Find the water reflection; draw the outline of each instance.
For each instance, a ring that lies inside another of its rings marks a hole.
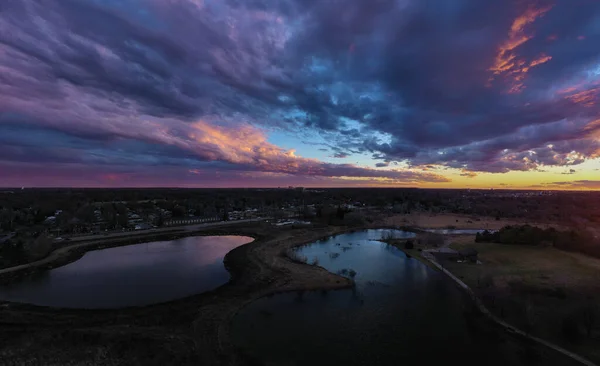
[[[252,356],[268,364],[283,365],[368,365],[431,364],[492,365],[519,365],[530,364],[530,360],[524,360],[518,355],[519,345],[513,342],[500,341],[495,331],[491,332],[495,337],[482,333],[476,323],[467,324],[463,309],[468,302],[463,293],[441,273],[432,270],[416,260],[408,258],[398,249],[375,241],[388,233],[379,229],[342,235],[301,248],[299,254],[309,258],[317,257],[321,266],[332,272],[351,269],[356,271],[354,288],[349,290],[304,292],[280,294],[257,300],[240,311],[231,325],[234,342]],[[552,358],[539,361],[544,365],[556,364]],[[409,237],[412,233],[395,233]],[[330,253],[340,254],[333,258]]]
[[[80,260],[52,270],[40,272],[18,283],[0,287],[0,299],[50,306],[77,308],[106,308],[143,305],[171,300],[210,290],[229,281],[229,274],[223,266],[223,257],[232,249],[249,242],[252,238],[236,236],[214,236],[212,237],[189,237],[171,241],[154,242],[87,252]]]

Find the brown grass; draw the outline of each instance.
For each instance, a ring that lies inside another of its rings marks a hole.
[[[597,328],[591,339],[586,338],[581,324],[582,340],[577,343],[568,343],[561,332],[561,323],[566,317],[573,316],[580,317],[581,310],[586,304],[593,303],[600,307],[600,260],[580,254],[561,251],[550,247],[537,247],[484,243],[474,243],[474,236],[455,237],[450,247],[458,250],[469,247],[475,248],[479,253],[480,265],[445,261],[444,266],[477,292],[492,311],[518,327],[522,327],[523,309],[529,306],[534,310],[534,334],[553,341],[598,363],[600,359],[600,341]],[[492,286],[488,287],[483,284],[491,280]]]
[[[447,228],[451,226],[461,229],[483,229],[496,230],[508,225],[522,225],[526,223],[544,228],[552,226],[557,228],[559,225],[554,224],[529,222],[521,220],[513,220],[505,219],[497,220],[493,217],[475,216],[468,215],[448,214],[410,213],[412,214],[399,214],[384,219],[385,225],[408,226],[413,226],[425,228]]]
[[[470,247],[475,248],[479,253],[479,258],[484,264],[480,266],[463,266],[458,264],[453,267],[464,276],[466,281],[472,281],[474,276],[485,274],[493,275],[497,285],[502,285],[515,279],[526,281],[529,285],[542,286],[563,286],[571,289],[600,287],[598,280],[600,276],[600,260],[577,253],[565,252],[554,248],[550,248],[510,245],[486,243],[474,243],[474,236],[462,236],[455,239],[450,247],[458,250]]]

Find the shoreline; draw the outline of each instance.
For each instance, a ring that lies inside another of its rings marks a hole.
[[[74,252],[80,252],[82,255],[89,251],[105,249],[114,247],[138,244],[166,240],[174,240],[191,236],[206,236],[211,234],[202,234],[207,232],[216,231],[221,232],[224,227],[231,227],[242,226],[250,222],[259,222],[256,220],[245,220],[243,221],[233,221],[204,224],[197,224],[174,227],[168,227],[147,231],[118,233],[118,235],[113,233],[106,236],[96,235],[85,238],[81,238],[75,237],[69,245],[62,246],[54,249],[42,258],[26,263],[14,266],[4,268],[0,268],[0,283],[2,283],[2,278],[10,273],[39,270],[41,268],[46,270],[65,265],[80,258],[80,256],[66,262],[60,262],[61,256],[69,257]],[[58,261],[58,265],[54,264]],[[245,235],[253,237],[252,235]]]
[[[92,343],[91,347],[104,347],[103,342],[117,342],[120,336],[132,342],[146,342],[145,328],[156,332],[155,337],[169,343],[174,336],[194,345],[189,351],[192,361],[184,364],[209,364],[244,365],[248,363],[245,355],[231,342],[230,329],[232,320],[241,309],[259,298],[283,292],[344,289],[355,285],[352,280],[327,271],[322,267],[296,263],[288,258],[286,252],[293,248],[309,244],[323,238],[359,230],[376,229],[390,229],[392,225],[367,225],[358,228],[338,227],[320,227],[293,229],[278,229],[262,223],[251,225],[242,223],[225,228],[208,228],[195,231],[179,231],[133,238],[95,241],[72,246],[66,251],[72,261],[77,260],[75,253],[82,255],[88,251],[153,241],[165,236],[173,239],[190,236],[211,235],[239,235],[253,237],[254,241],[235,248],[225,255],[223,262],[231,277],[227,283],[213,290],[160,304],[116,309],[74,309],[52,308],[16,303],[0,303],[0,324],[6,335],[15,334],[34,341],[42,336],[50,337],[58,331],[76,334],[101,334],[97,343]],[[24,274],[56,267],[70,262],[59,263],[60,256],[54,258],[55,262],[45,257],[48,266],[28,264],[25,269],[32,270]],[[14,363],[25,362],[31,351],[26,348],[12,355]],[[6,353],[0,344],[0,358]],[[65,345],[60,342],[54,346],[59,348]],[[426,265],[422,259],[409,254]]]
[[[85,350],[91,347],[102,348],[124,336],[131,343],[142,342],[147,337],[142,330],[151,327],[154,337],[171,343],[173,336],[194,345],[188,352],[193,364],[203,361],[207,364],[244,364],[243,355],[238,354],[229,338],[229,322],[243,306],[261,297],[281,292],[304,290],[349,288],[354,285],[352,281],[327,271],[321,267],[297,264],[288,259],[284,252],[290,248],[311,243],[321,238],[346,232],[349,228],[322,228],[278,230],[268,226],[242,224],[226,228],[174,233],[167,234],[167,238],[201,235],[238,235],[254,237],[254,241],[237,247],[226,254],[223,262],[231,277],[227,283],[211,291],[164,303],[116,309],[68,309],[7,302],[0,303],[0,340],[5,338],[7,342],[0,342],[0,357],[16,364],[27,362],[39,362],[34,353],[43,352],[31,347],[41,338],[55,339],[58,332],[63,337],[81,338],[81,333],[100,340],[85,345]],[[24,275],[62,265],[65,259],[74,260],[87,251],[151,241],[158,236],[153,235],[140,238],[86,243],[82,246],[72,246],[41,261],[4,272],[4,281],[10,271],[10,278],[15,279],[14,274]],[[65,343],[57,340],[51,344],[51,348],[62,349]],[[56,363],[66,362],[71,359],[67,355]],[[22,342],[15,338],[28,340]],[[68,353],[77,351],[69,349]]]
[[[0,285],[4,285],[23,277],[31,275],[37,272],[50,270],[56,268],[72,263],[80,259],[88,252],[118,247],[170,240],[176,240],[188,237],[200,236],[223,235],[237,235],[234,233],[228,234],[223,229],[215,228],[210,230],[192,231],[178,231],[162,233],[154,233],[147,235],[140,235],[133,237],[128,237],[114,238],[106,240],[92,240],[61,247],[54,250],[45,257],[35,261],[15,266],[0,269]],[[252,238],[256,240],[256,236],[251,234],[244,234],[243,236]]]

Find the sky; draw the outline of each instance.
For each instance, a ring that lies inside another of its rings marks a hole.
[[[1,0],[0,5],[0,187],[22,187],[364,187],[600,189],[600,0],[91,0]]]

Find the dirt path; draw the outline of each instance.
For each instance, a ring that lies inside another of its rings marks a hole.
[[[464,282],[442,266],[435,258],[435,256],[431,253],[438,251],[434,249],[430,250],[424,250],[421,255],[433,265],[452,279],[460,287],[467,292],[480,311],[494,322],[505,328],[508,332],[513,333],[528,339],[544,346],[552,349],[586,366],[597,366],[594,363],[582,357],[559,346],[529,334],[505,322],[491,312],[489,310],[469,286],[464,283]]]

